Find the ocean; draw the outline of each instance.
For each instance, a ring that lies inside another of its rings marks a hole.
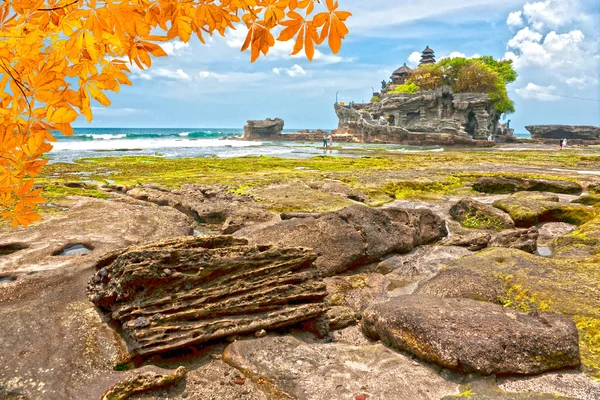
[[[227,129],[191,128],[187,129],[163,128],[75,128],[73,136],[68,137],[58,133],[54,136],[58,139],[48,156],[51,162],[69,162],[81,158],[112,156],[160,156],[170,158],[199,157],[218,157],[222,158],[265,155],[282,157],[303,158],[326,154],[336,156],[341,150],[335,142],[336,149],[324,152],[319,143],[285,142],[267,142],[226,140],[222,138],[240,136],[244,129]],[[384,147],[389,150],[403,152],[424,151],[443,151],[443,148],[433,147],[425,149],[411,146],[390,145],[349,144],[343,143],[341,149],[361,148],[366,150]],[[298,129],[288,129],[283,132],[296,132]],[[354,156],[346,153],[345,156]]]

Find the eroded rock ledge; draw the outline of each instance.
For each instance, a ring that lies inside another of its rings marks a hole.
[[[318,317],[326,311],[327,306],[323,301],[327,293],[319,271],[311,266],[317,256],[309,250],[297,248],[279,248],[271,246],[248,246],[247,241],[226,236],[206,238],[185,238],[168,240],[147,245],[134,247],[107,255],[96,264],[96,273],[88,285],[89,298],[121,326],[131,354],[144,356],[176,349],[232,335],[251,333],[263,329],[271,329],[287,326]]]

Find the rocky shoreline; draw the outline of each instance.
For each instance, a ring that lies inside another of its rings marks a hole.
[[[48,189],[44,220],[26,229],[0,228],[0,313],[4,318],[0,356],[0,398],[29,399],[312,399],[505,399],[600,399],[600,261],[600,175],[585,174],[600,163],[600,153],[589,147],[548,156],[547,150],[512,153],[484,150],[473,152],[420,153],[404,156],[363,154],[363,158],[323,158],[291,160],[262,157],[228,160],[127,158],[84,160],[75,164],[52,164],[40,180]]]

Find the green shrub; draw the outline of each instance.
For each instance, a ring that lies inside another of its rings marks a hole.
[[[412,94],[420,90],[420,87],[414,83],[413,83],[409,81],[409,82],[399,86],[392,90],[387,93],[389,93],[393,94],[398,93],[403,93]]]

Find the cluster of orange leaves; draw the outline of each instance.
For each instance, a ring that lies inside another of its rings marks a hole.
[[[41,219],[35,209],[43,200],[41,190],[34,185],[34,178],[47,162],[41,156],[51,150],[55,132],[72,135],[72,124],[80,114],[92,121],[92,99],[104,106],[111,105],[105,91],[118,92],[121,85],[131,85],[129,65],[135,64],[141,69],[151,68],[153,57],[167,56],[159,43],[177,39],[187,43],[194,34],[205,44],[205,36],[215,33],[225,36],[228,30],[245,25],[249,32],[241,51],[250,49],[252,62],[275,45],[274,32],[279,31],[278,41],[296,39],[293,55],[305,49],[307,57],[312,60],[314,47],[327,39],[331,50],[336,54],[340,49],[342,40],[348,32],[344,22],[351,14],[340,10],[336,0],[51,0],[5,0],[0,6],[0,216],[12,221],[13,226],[26,225]],[[316,7],[323,11],[314,13]]]

